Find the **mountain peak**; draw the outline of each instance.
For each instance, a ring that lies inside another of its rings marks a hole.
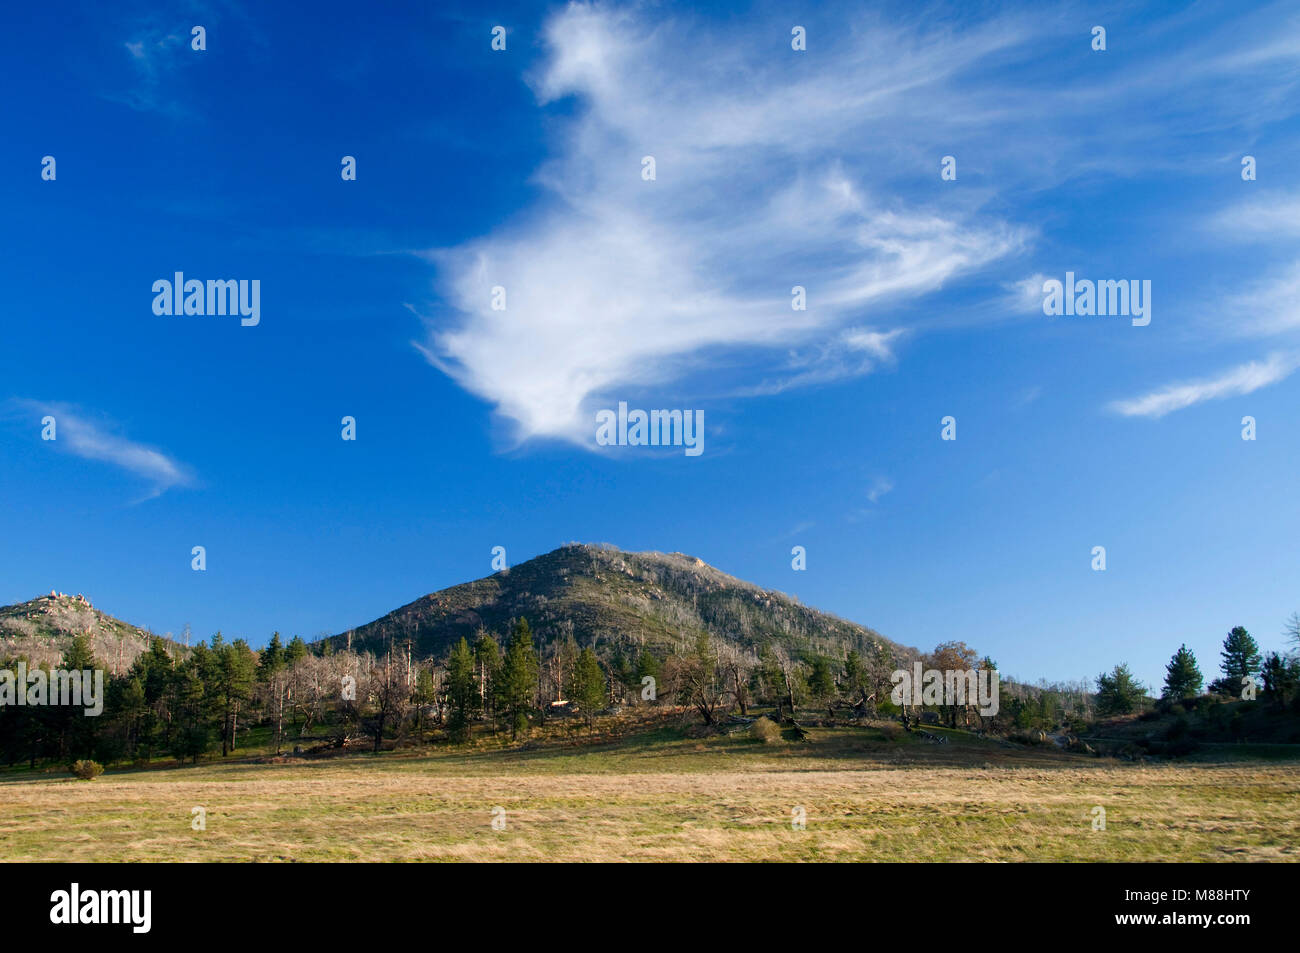
[[[472,642],[481,630],[503,639],[512,619],[524,617],[543,642],[572,635],[580,644],[601,647],[649,647],[665,653],[692,642],[702,633],[753,653],[764,643],[776,642],[797,655],[842,654],[851,648],[863,651],[873,643],[886,645],[901,657],[910,657],[915,651],[901,648],[871,629],[801,605],[797,599],[734,577],[687,553],[627,552],[609,544],[573,542],[483,578],[432,592],[367,624],[329,639],[332,643],[382,654],[409,641],[416,655],[442,657],[462,636]]]
[[[75,635],[88,636],[96,661],[115,674],[126,671],[138,656],[148,650],[154,634],[95,609],[88,597],[51,590],[49,594],[40,596],[26,602],[0,607],[0,661],[21,656],[34,665],[58,665]]]

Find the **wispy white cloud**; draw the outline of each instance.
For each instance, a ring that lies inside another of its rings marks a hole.
[[[880,362],[894,361],[893,342],[904,333],[901,328],[886,332],[881,332],[865,328],[852,328],[841,334],[841,340],[849,350],[863,353]]]
[[[1072,10],[1041,18],[1010,14],[964,19],[959,30],[917,18],[855,13],[841,33],[816,33],[808,55],[792,53],[770,20],[739,26],[630,7],[571,4],[547,21],[542,64],[528,78],[541,106],[567,99],[547,160],[534,173],[541,199],[513,221],[477,240],[427,253],[438,269],[442,302],[418,346],[430,362],[491,405],[520,441],[540,435],[591,444],[591,409],[625,397],[665,401],[681,394],[763,395],[868,374],[896,365],[902,341],[964,324],[991,324],[1041,309],[1043,276],[1016,262],[1045,226],[1041,204],[1028,209],[1016,198],[1041,194],[1080,174],[1150,175],[1153,139],[1174,144],[1232,133],[1245,141],[1260,125],[1300,114],[1300,44],[1277,39],[1289,15],[1283,4],[1251,10],[1217,33],[1198,10],[1159,17],[1122,35],[1125,48],[1144,51],[1123,70],[1065,76],[1042,66],[1043,58],[1087,47],[1088,31]],[[936,292],[989,279],[990,294],[961,308],[927,307]],[[938,185],[939,157],[958,152],[960,185]],[[1222,176],[1222,155],[1168,163]],[[493,287],[506,288],[507,310],[491,310]],[[641,159],[654,156],[657,180],[643,182]],[[806,288],[807,309],[789,307],[795,285]],[[917,170],[929,168],[932,186],[917,187]],[[1256,95],[1266,80],[1279,94]]]
[[[109,19],[103,30],[122,30],[125,37],[117,49],[126,51],[121,60],[108,66],[103,79],[110,86],[99,94],[107,100],[123,104],[138,111],[155,112],[175,118],[190,115],[195,101],[185,71],[200,64],[213,53],[194,50],[192,28],[202,26],[206,32],[208,42],[222,44],[225,54],[256,60],[265,55],[269,40],[259,23],[258,12],[240,0],[179,0],[163,12],[147,12],[129,19],[124,28],[120,11]],[[115,73],[123,67],[125,71],[119,76]]]
[[[1225,233],[1232,237],[1243,239],[1276,240],[1279,236],[1300,237],[1300,191],[1285,191],[1271,190],[1262,196],[1238,203],[1212,216],[1209,222],[1210,230],[1217,235]]]
[[[846,513],[844,518],[851,523],[874,518],[879,511],[877,507],[881,500],[895,488],[892,480],[887,477],[877,475],[870,480],[864,492],[865,499],[869,505],[860,505],[856,500],[854,506]]]
[[[1034,403],[1041,397],[1043,390],[1041,386],[1037,385],[1032,385],[1022,389],[1015,399],[1015,406],[1020,407],[1026,407]]]
[[[1038,272],[1020,280],[1002,284],[1005,293],[1004,302],[1009,311],[1022,313],[1037,313],[1041,315],[1044,299],[1043,284],[1050,278],[1046,274]]]
[[[182,62],[181,58],[188,49],[190,37],[173,31],[165,31],[151,25],[140,25],[132,38],[123,42],[133,79],[129,86],[104,93],[106,99],[126,105],[138,111],[155,111],[170,115],[180,115],[185,111],[177,99],[169,79]]]
[[[1193,381],[1172,384],[1135,398],[1113,401],[1108,407],[1112,412],[1127,416],[1159,418],[1169,413],[1206,401],[1248,394],[1285,379],[1300,366],[1300,353],[1274,353],[1262,361],[1254,361],[1232,368],[1217,376]]]
[[[89,460],[110,464],[146,481],[151,485],[147,498],[158,496],[172,487],[190,485],[194,476],[188,467],[161,451],[128,439],[113,422],[93,419],[78,408],[66,404],[15,398],[7,402],[8,418],[29,417],[33,435],[39,433],[43,416],[54,417],[56,439],[48,442],[47,446]]]
[[[1261,279],[1241,293],[1230,295],[1222,304],[1221,308],[1233,331],[1240,334],[1264,336],[1277,335],[1300,329],[1300,260]]]
[[[877,477],[873,482],[867,492],[867,497],[870,502],[874,504],[876,503],[894,488],[892,481],[887,478],[881,477]]]
[[[896,346],[906,332],[900,328],[885,332],[867,328],[854,327],[845,329],[832,337],[816,342],[812,346],[788,350],[780,367],[776,369],[776,376],[754,385],[739,386],[731,392],[733,396],[744,397],[778,394],[795,388],[827,383],[870,373],[883,366],[892,366],[897,361]]]
[[[1022,248],[1029,231],[951,203],[942,211],[874,192],[839,160],[840,151],[880,136],[879,124],[911,118],[959,68],[1018,40],[1016,31],[987,28],[923,38],[896,29],[857,37],[834,59],[754,55],[764,47],[675,22],[647,25],[632,12],[571,4],[544,31],[549,57],[531,81],[541,103],[574,96],[581,104],[554,157],[536,174],[547,200],[523,221],[463,246],[431,253],[454,313],[434,322],[421,348],[429,360],[512,422],[517,439],[546,435],[590,443],[590,409],[618,395],[676,387],[707,371],[710,392],[767,393],[870,372],[893,361],[909,303]],[[507,310],[491,310],[493,286],[506,288]],[[655,157],[656,180],[642,181],[642,159]],[[806,310],[792,308],[793,287],[806,288]]]

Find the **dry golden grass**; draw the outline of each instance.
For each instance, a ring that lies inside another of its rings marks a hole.
[[[810,745],[772,745],[723,739],[632,742],[596,751],[399,754],[280,764],[226,764],[106,775],[90,783],[54,777],[0,782],[0,851],[7,860],[193,861],[464,860],[476,861],[967,860],[1183,861],[1187,860],[1300,860],[1300,766],[1252,763],[1145,766],[1032,752],[1019,756],[972,746],[905,746],[903,762],[896,743],[864,747],[848,733],[821,732]],[[1090,811],[1096,804],[1106,808],[1107,830],[1093,832]],[[190,830],[193,806],[206,807],[206,831]],[[505,808],[506,830],[491,827],[494,807]],[[806,811],[806,830],[792,828],[792,810]]]

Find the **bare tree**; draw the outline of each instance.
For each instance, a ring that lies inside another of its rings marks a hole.
[[[726,700],[731,697],[726,685],[726,676],[719,662],[718,654],[707,634],[701,634],[692,653],[682,659],[681,674],[686,701],[701,715],[706,725],[713,726],[721,714],[732,706]]]
[[[797,663],[784,646],[776,645],[772,651],[782,676],[783,685],[785,693],[785,702],[788,706],[790,711],[790,719],[793,723],[796,719],[796,683],[798,679],[798,670]],[[778,717],[780,713],[778,704]]]
[[[383,735],[386,727],[394,722],[401,723],[408,711],[410,702],[410,692],[406,685],[401,663],[389,653],[371,672],[368,699],[374,708],[374,714],[369,722],[374,739],[374,751],[378,752],[381,748]]]
[[[734,704],[739,707],[741,716],[747,718],[749,696],[748,683],[756,662],[752,655],[734,643],[723,643],[716,648],[717,662],[721,670],[722,681],[728,690]]]

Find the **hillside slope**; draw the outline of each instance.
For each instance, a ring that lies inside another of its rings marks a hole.
[[[900,659],[914,658],[917,651],[896,645],[873,630],[804,606],[780,592],[767,590],[724,573],[695,558],[678,553],[625,552],[606,546],[570,544],[498,573],[426,595],[350,633],[352,649],[382,653],[410,644],[418,657],[441,656],[462,636],[472,640],[481,626],[501,640],[511,618],[524,617],[544,641],[564,636],[570,629],[580,644],[643,645],[662,652],[704,633],[754,650],[763,642],[776,642],[798,656],[817,654],[840,656],[851,647],[861,652],[873,642],[887,645]],[[328,638],[337,649],[348,645],[349,632]]]
[[[57,665],[74,635],[89,634],[95,659],[110,673],[125,673],[137,656],[148,650],[153,635],[148,631],[124,622],[94,608],[84,596],[52,593],[23,603],[0,607],[0,662],[13,658],[24,657],[32,664]],[[179,651],[185,650],[168,640],[170,645]]]

